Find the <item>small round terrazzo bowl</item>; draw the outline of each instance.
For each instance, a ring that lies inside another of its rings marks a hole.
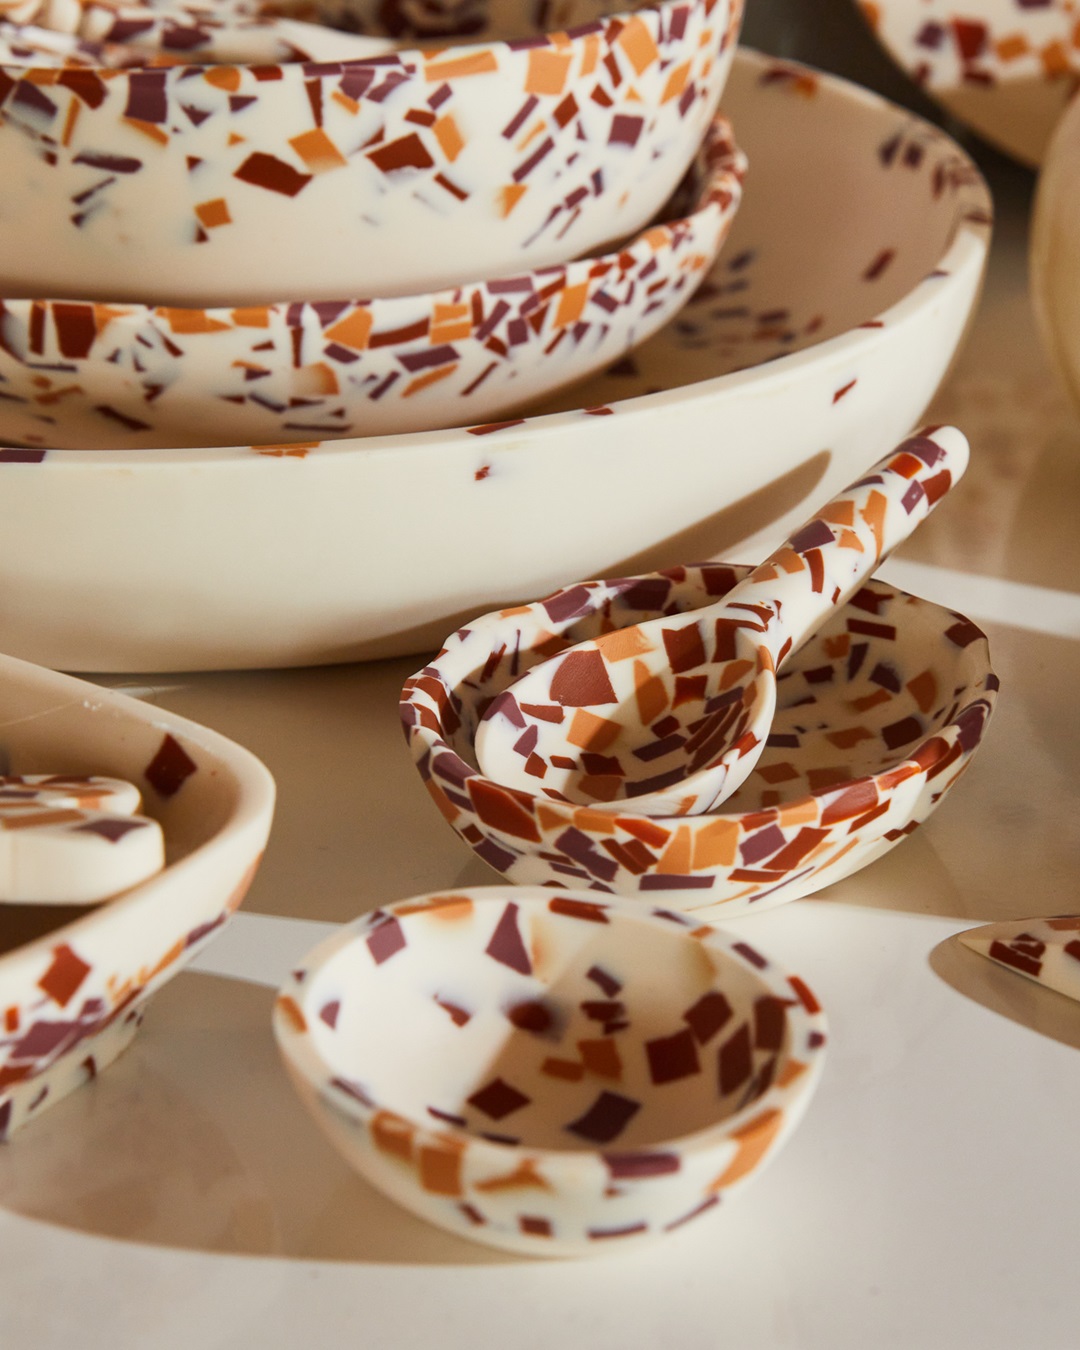
[[[476,724],[493,698],[534,664],[568,645],[630,624],[705,605],[725,594],[748,569],[710,563],[620,580],[584,583],[558,592],[543,601],[483,616],[454,633],[432,663],[405,683],[400,710],[414,761],[436,806],[465,842],[509,881],[616,893],[706,915],[709,919],[771,907],[823,888],[875,860],[924,822],[971,761],[994,707],[998,681],[991,668],[986,638],[970,620],[875,580],[866,584],[781,670],[772,732],[753,774],[717,811],[686,818],[654,818],[612,807],[578,807],[547,797],[539,779],[534,795],[505,787],[479,774],[473,749]],[[571,740],[575,718],[591,719],[592,713],[563,709]]]
[[[23,300],[0,301],[0,437],[27,446],[104,449],[215,445],[225,440],[263,446],[304,439],[413,432],[484,421],[615,363],[668,322],[683,307],[718,255],[739,205],[746,160],[734,144],[730,124],[719,116],[711,123],[694,166],[677,198],[690,206],[684,215],[673,201],[667,216],[614,253],[437,293],[385,299],[202,309]]]
[[[735,52],[743,0],[668,0],[615,16],[596,0],[577,0],[559,14],[566,30],[546,34],[526,6],[498,13],[500,26],[480,43],[394,52],[370,60],[72,70],[54,64],[0,67],[0,156],[7,184],[0,228],[0,295],[73,295],[105,301],[240,305],[414,293],[562,262],[641,229],[668,198],[688,166],[713,115]],[[359,2],[349,14],[356,27],[375,33],[376,15]]]
[[[428,896],[376,910],[317,948],[283,988],[275,1006],[273,1030],[299,1095],[345,1158],[374,1185],[421,1218],[476,1241],[535,1255],[594,1255],[650,1242],[707,1211],[769,1159],[798,1122],[816,1086],[824,1057],[826,1023],[804,981],[781,971],[745,940],[696,925],[680,914],[600,901],[594,894],[491,888]]]

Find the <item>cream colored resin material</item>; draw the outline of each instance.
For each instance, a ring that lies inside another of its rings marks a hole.
[[[1074,89],[1080,70],[1080,47],[1076,38],[1078,17],[1074,0],[983,0],[961,7],[949,0],[856,0],[875,34],[898,64],[943,107],[1001,149],[1033,167],[1042,161],[1050,136]]]
[[[165,846],[160,824],[140,813],[141,793],[132,783],[97,775],[28,774],[0,776],[0,903],[63,905],[101,902],[152,876],[164,866]]]
[[[0,226],[0,294],[117,301],[244,305],[408,294],[558,263],[641,229],[672,193],[705,134],[729,71],[741,20],[742,0],[668,0],[618,16],[586,3],[570,29],[546,35],[528,27],[511,41],[401,51],[364,61],[238,65],[148,65],[140,69],[0,67],[0,154],[8,184]]]
[[[269,773],[250,753],[214,732],[148,704],[8,657],[0,657],[0,759],[15,792],[50,765],[65,764],[64,791],[86,811],[90,801],[99,801],[102,777],[134,785],[142,799],[142,812],[165,842],[165,866],[147,878],[130,878],[123,893],[87,910],[88,895],[72,889],[68,904],[0,904],[0,1005],[4,1010],[0,1052],[0,1140],[103,1070],[129,1043],[143,1020],[147,1000],[220,931],[244,897],[264,850],[273,811],[274,785]],[[6,788],[0,798],[0,817],[11,799]],[[113,798],[130,806],[130,791]]]
[[[594,1255],[638,1247],[707,1214],[772,1155],[803,1114],[821,1072],[825,1043],[825,1016],[804,980],[779,969],[742,934],[723,934],[659,909],[647,912],[588,894],[492,888],[427,896],[378,909],[311,953],[279,994],[275,1010],[277,1040],[301,1098],[347,1161],[390,1197],[432,1223],[476,1241],[532,1255]]]
[[[621,359],[679,313],[716,259],[741,199],[746,160],[733,144],[730,125],[720,116],[711,124],[693,173],[685,215],[676,209],[614,253],[444,291],[401,298],[199,309],[60,301],[0,301],[0,435],[13,443],[84,448],[220,445],[223,440],[278,444],[296,439],[410,432],[484,421],[583,378]]]
[[[0,625],[10,650],[65,669],[128,671],[309,664],[431,650],[456,622],[498,605],[543,594],[576,578],[638,572],[697,556],[762,557],[806,514],[804,501],[826,499],[917,425],[963,334],[979,289],[989,240],[989,195],[974,165],[943,132],[852,85],[749,53],[739,58],[725,105],[752,166],[746,192],[724,253],[678,318],[631,356],[546,405],[546,413],[441,432],[328,442],[316,437],[274,447],[92,452],[16,448],[0,452]]]
[[[400,710],[410,752],[434,805],[467,846],[508,881],[613,893],[696,913],[711,921],[796,900],[862,868],[917,830],[960,778],[982,740],[999,688],[983,633],[966,618],[871,580],[787,663],[777,678],[777,707],[762,755],[741,788],[715,810],[684,817],[639,814],[632,801],[579,805],[546,795],[541,777],[530,791],[503,785],[479,771],[473,746],[479,719],[533,666],[561,648],[651,620],[699,609],[724,597],[751,569],[711,564],[569,587],[533,604],[491,614],[462,626],[435,658],[405,683]],[[599,719],[582,709],[587,730]]]

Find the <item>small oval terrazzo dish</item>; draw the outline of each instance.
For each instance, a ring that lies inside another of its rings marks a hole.
[[[496,12],[511,38],[399,52],[364,61],[71,70],[51,65],[0,67],[0,150],[7,186],[0,228],[0,293],[201,305],[407,294],[558,263],[640,230],[676,188],[712,119],[734,55],[743,0],[668,0],[612,16],[598,0],[574,0],[559,16],[565,31],[543,32],[545,11]],[[375,25],[374,6],[357,5],[354,17],[361,28]]]
[[[426,1220],[475,1241],[534,1255],[596,1255],[651,1242],[710,1210],[769,1159],[797,1124],[813,1093],[824,1061],[825,1018],[804,980],[782,971],[745,938],[698,926],[679,914],[602,901],[593,894],[491,888],[432,895],[380,908],[315,948],[283,988],[275,1005],[274,1030],[290,1076],[306,1106],[347,1161],[385,1194]]]
[[[688,185],[689,209],[655,224],[614,253],[431,294],[384,299],[201,309],[33,300],[0,300],[0,436],[16,443],[88,449],[210,445],[228,441],[280,444],[295,435],[348,436],[422,431],[494,417],[620,360],[681,310],[716,258],[740,203],[745,164],[726,120],[718,116],[710,126]]]
[[[476,725],[491,701],[532,665],[573,643],[659,616],[702,606],[724,595],[750,568],[705,564],[619,580],[582,583],[535,603],[485,615],[455,632],[432,662],[404,684],[400,709],[411,753],[434,803],[466,844],[504,877],[520,884],[589,888],[702,913],[710,919],[771,907],[820,889],[872,862],[924,822],[970,762],[992,713],[998,688],[984,634],[968,619],[875,580],[867,583],[784,667],[777,679],[777,709],[765,750],[745,783],[716,811],[679,819],[564,804],[544,796],[542,780],[531,793],[486,779],[477,767],[473,744]],[[594,729],[588,711],[579,708],[583,734]]]
[[[0,770],[4,775],[5,816],[30,777],[62,767],[67,791],[81,799],[79,808],[39,812],[31,827],[47,848],[51,831],[92,829],[122,846],[132,824],[82,807],[101,799],[102,774],[137,789],[143,815],[156,823],[165,839],[164,867],[144,879],[124,876],[122,892],[88,910],[86,893],[73,893],[67,906],[53,893],[50,904],[0,903],[0,1006],[4,1011],[0,1050],[0,1142],[74,1090],[96,1078],[131,1042],[143,1020],[150,997],[219,934],[247,892],[265,848],[274,807],[274,783],[266,768],[244,748],[164,709],[6,656],[0,656]]]

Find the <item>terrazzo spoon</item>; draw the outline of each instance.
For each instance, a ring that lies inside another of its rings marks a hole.
[[[777,669],[841,605],[845,604],[894,548],[907,538],[963,473],[968,461],[968,441],[955,428],[935,428],[916,433],[825,506],[715,605],[623,628],[555,653],[532,668],[491,703],[477,726],[474,747],[480,771],[496,782],[560,800],[620,811],[632,799],[635,814],[682,815],[705,812],[731,795],[748,776],[766,743],[775,710]]]

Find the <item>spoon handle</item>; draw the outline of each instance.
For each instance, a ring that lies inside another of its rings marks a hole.
[[[762,626],[761,645],[768,648],[776,664],[784,660],[820,627],[827,614],[846,602],[883,561],[921,522],[966,470],[969,453],[967,440],[955,427],[925,428],[900,444],[857,481],[839,493],[751,573],[727,603],[727,609],[744,610]],[[779,580],[785,598],[776,599]]]

